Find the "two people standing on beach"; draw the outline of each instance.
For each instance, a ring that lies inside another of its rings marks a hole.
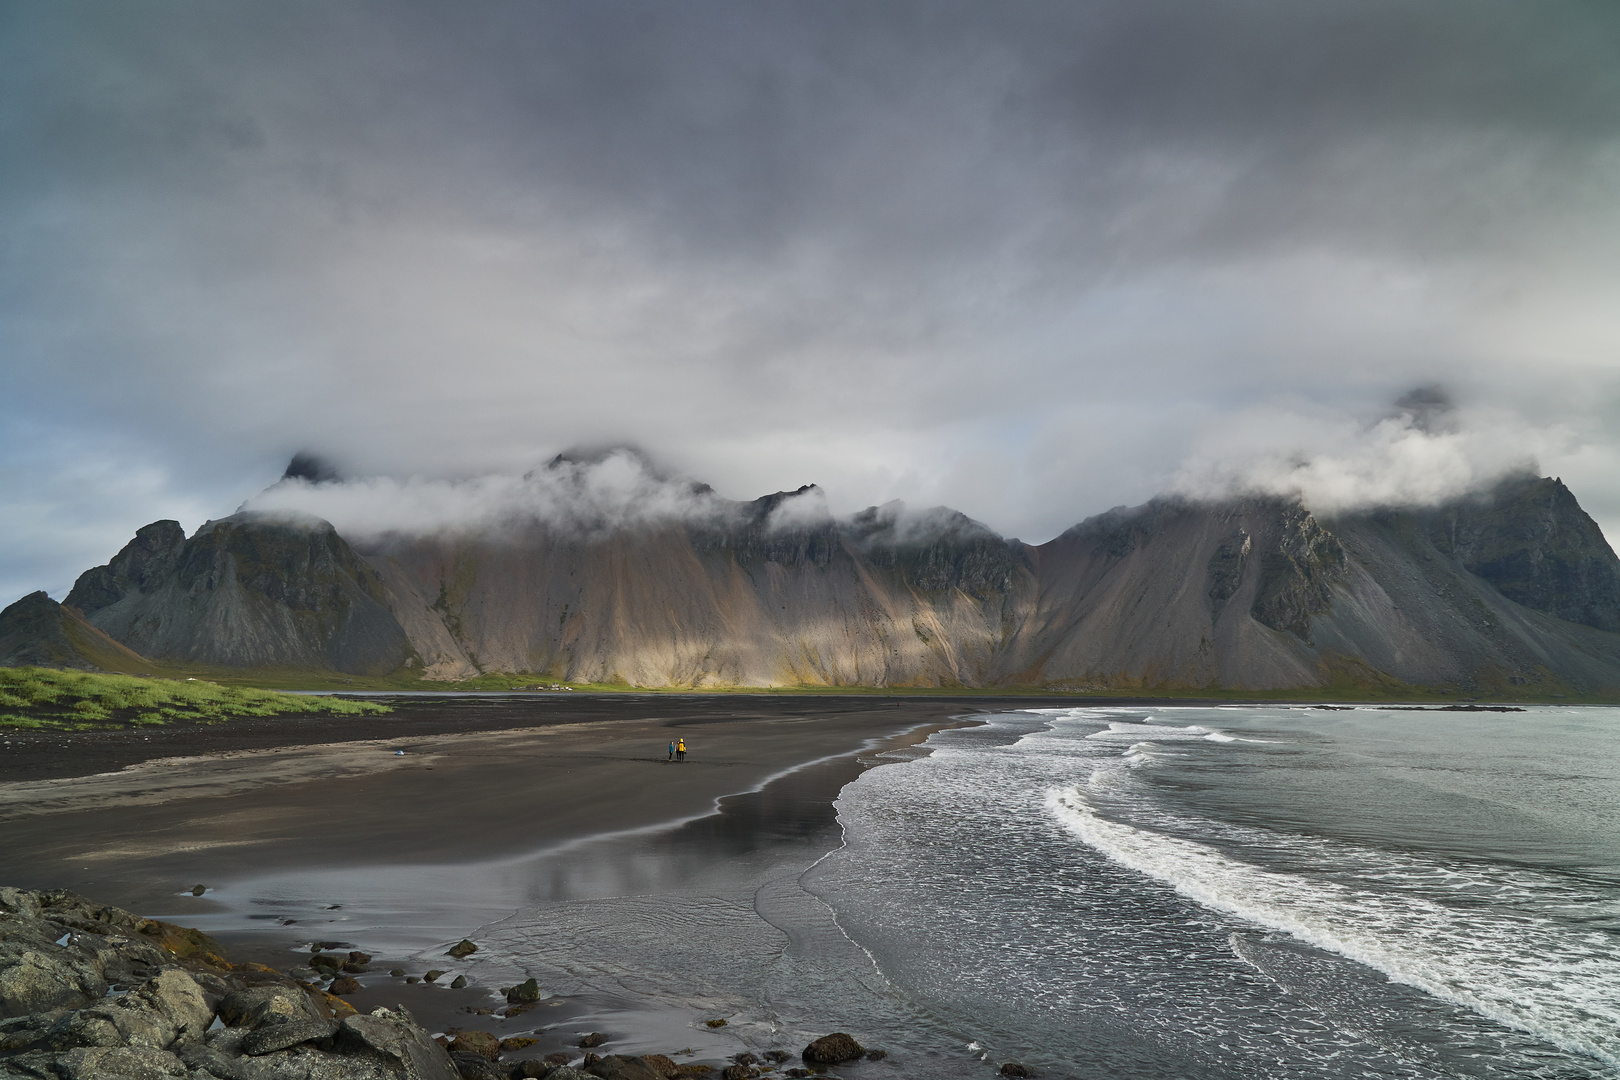
[[[671,742],[668,747],[670,760],[685,761],[686,749],[684,738]]]

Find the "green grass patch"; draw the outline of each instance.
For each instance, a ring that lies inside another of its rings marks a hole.
[[[174,721],[213,722],[242,717],[322,713],[334,715],[384,714],[393,711],[387,705],[325,697],[313,698],[241,686],[227,686],[199,679],[180,680],[23,667],[0,669],[0,727],[76,729],[158,724]]]

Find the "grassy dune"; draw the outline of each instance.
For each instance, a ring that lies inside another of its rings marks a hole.
[[[391,710],[385,705],[328,698],[313,698],[239,686],[224,686],[202,680],[177,680],[23,667],[0,669],[0,726],[39,728],[87,728],[155,724],[177,721],[212,722],[239,717],[258,717],[289,713],[346,715],[387,713]]]

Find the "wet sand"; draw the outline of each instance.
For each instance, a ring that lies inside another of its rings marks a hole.
[[[354,1005],[404,1004],[435,1031],[460,1026],[539,1037],[538,1051],[571,1046],[583,1030],[609,1030],[616,1053],[692,1047],[701,1060],[807,1037],[843,988],[809,992],[823,972],[853,972],[871,960],[847,941],[798,881],[840,838],[833,799],[854,776],[943,726],[999,704],[983,698],[559,696],[400,701],[394,716],[358,718],[288,718],[92,735],[3,735],[0,757],[0,883],[36,888],[64,887],[139,913],[200,927],[222,939],[234,957],[288,969],[311,941],[344,941],[377,957]],[[535,1013],[507,1020],[488,1012],[505,1004],[496,988],[538,974],[551,997]],[[768,995],[776,1004],[761,1012],[761,979],[782,962],[784,940],[803,953],[801,971]],[[387,976],[396,965],[416,974],[438,966],[470,977],[464,991]],[[443,950],[465,934],[485,944],[470,962],[452,963]],[[687,761],[669,762],[666,747],[684,737]],[[728,1014],[732,1024],[712,1032],[701,1021]],[[873,1065],[862,1072],[882,1080],[898,1067]]]
[[[510,856],[593,835],[671,822],[711,813],[716,801],[811,760],[855,751],[868,740],[984,707],[980,701],[912,699],[580,695],[401,701],[394,716],[353,718],[280,718],[72,735],[7,732],[0,753],[0,882],[30,888],[65,887],[144,914],[169,913],[182,889],[284,868],[457,863]],[[684,763],[667,762],[667,743],[684,736],[691,752]]]

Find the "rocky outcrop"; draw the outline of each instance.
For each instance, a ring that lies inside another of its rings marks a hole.
[[[1262,558],[1261,576],[1251,613],[1257,621],[1273,629],[1290,633],[1309,644],[1311,617],[1328,611],[1333,601],[1333,585],[1342,577],[1345,566],[1345,553],[1339,541],[1319,524],[1310,513],[1300,506],[1283,506],[1277,512],[1278,534]]]
[[[1620,633],[1620,562],[1595,523],[1581,508],[1572,493],[1557,479],[1517,476],[1480,497],[1460,500],[1428,515],[1428,535],[1433,546],[1517,604],[1571,622]]]
[[[158,522],[144,528],[108,565],[85,572],[66,600],[83,613],[90,623],[137,653],[155,661],[243,668],[297,668],[380,675],[399,669],[414,659],[408,638],[392,612],[380,578],[325,521],[241,514],[206,524],[188,541],[174,522]]]
[[[30,666],[130,673],[149,672],[154,665],[91,624],[76,610],[58,604],[41,590],[24,597],[0,612],[0,667]]]
[[[665,1054],[629,1055],[563,1051],[515,1059],[539,1041],[536,1037],[499,1038],[486,1031],[453,1029],[435,1038],[401,1006],[362,1013],[315,985],[260,965],[228,963],[216,942],[197,931],[142,918],[65,891],[35,892],[0,887],[0,1080],[549,1080],[677,1080],[715,1075],[714,1065],[689,1060],[681,1065]],[[881,1051],[865,1051],[847,1034],[819,1038],[804,1051],[805,1061],[830,1063],[885,1056]],[[726,1078],[757,1078],[790,1060],[786,1049],[739,1053],[718,1071]],[[515,1018],[532,1006],[512,1005],[503,1014]],[[808,1076],[808,1070],[786,1070],[789,1076]],[[583,1042],[600,1047],[606,1035]],[[291,971],[313,976],[311,967]],[[316,949],[341,943],[315,942]]]
[[[178,566],[185,552],[186,540],[183,529],[176,520],[160,520],[140,528],[133,539],[105,566],[92,568],[78,578],[67,602],[87,615],[115,605],[129,596],[154,593],[163,588]]]
[[[0,887],[0,1076],[44,1080],[160,1080],[459,1080],[449,1054],[403,1010],[378,1009],[361,1016],[337,1000],[264,967],[229,964],[205,935],[95,904],[67,891],[40,893]]]
[[[1248,533],[1240,529],[1236,534],[1221,541],[1206,568],[1207,587],[1206,594],[1211,602],[1213,616],[1218,619],[1221,611],[1240,586],[1252,546],[1252,539]]]

